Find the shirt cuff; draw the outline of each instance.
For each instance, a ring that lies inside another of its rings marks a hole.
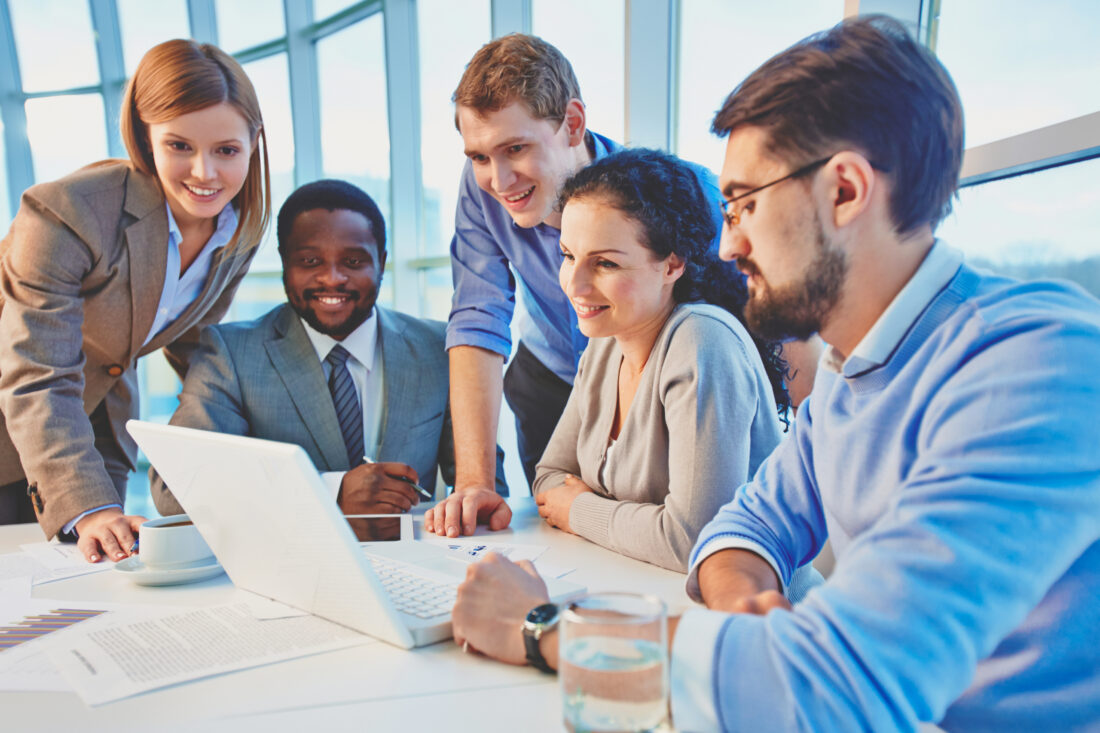
[[[719,638],[724,626],[730,619],[729,614],[703,609],[693,608],[685,612],[680,619],[673,642],[670,663],[670,699],[673,722],[677,730],[701,733],[720,730],[717,707],[714,697],[714,667]]]
[[[720,551],[728,549],[742,549],[750,551],[758,555],[770,565],[779,581],[780,587],[780,592],[786,595],[787,586],[776,562],[763,546],[751,540],[741,536],[721,535],[708,540],[700,550],[695,561],[689,571],[686,583],[686,592],[694,601],[703,602],[698,581],[698,568],[706,558]]]
[[[500,355],[507,361],[511,353],[512,346],[510,336],[499,335],[476,327],[468,327],[464,328],[456,326],[452,329],[449,322],[445,340],[445,349],[449,351],[452,347],[461,346],[472,346],[491,351]]]
[[[109,504],[90,509],[82,513],[67,523],[62,527],[61,534],[71,534],[74,536],[78,536],[74,529],[77,523],[87,515],[103,510],[111,508],[115,508],[122,509],[121,505],[117,504]]]
[[[347,472],[343,471],[337,471],[333,472],[324,472],[321,474],[322,480],[329,492],[335,502],[338,498],[343,478]]]

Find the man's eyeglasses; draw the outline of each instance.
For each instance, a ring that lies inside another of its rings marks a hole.
[[[834,156],[830,156],[814,161],[782,177],[739,195],[723,201],[722,208],[722,214],[727,225],[731,227],[739,225],[743,209],[735,204],[739,201],[785,181],[791,180],[808,174],[830,161]]]

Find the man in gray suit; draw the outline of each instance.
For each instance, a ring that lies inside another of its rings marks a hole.
[[[454,484],[453,436],[448,406],[448,363],[444,345],[445,324],[403,315],[374,305],[386,260],[384,220],[375,202],[363,191],[343,181],[325,180],[303,185],[286,200],[278,216],[277,233],[288,301],[255,321],[216,325],[203,330],[171,424],[299,444],[306,450],[346,514],[406,512],[420,500],[407,481],[418,481],[433,492],[438,465],[447,484]],[[157,509],[165,515],[184,511],[154,470],[150,472],[151,490]],[[504,490],[502,453],[498,448],[497,486]],[[351,392],[359,405],[347,412]],[[342,378],[347,390],[342,398],[337,384]],[[363,456],[373,456],[378,462],[364,462]]]

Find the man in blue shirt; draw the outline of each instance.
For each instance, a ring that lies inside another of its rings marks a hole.
[[[498,530],[510,522],[510,508],[493,492],[496,438],[502,391],[516,417],[518,447],[528,483],[563,410],[587,339],[579,332],[574,309],[559,285],[561,215],[557,207],[558,190],[568,177],[587,164],[621,147],[586,128],[585,108],[572,67],[556,48],[536,37],[514,33],[486,44],[473,56],[455,92],[456,120],[468,160],[463,173],[451,250],[455,292],[447,332],[457,467],[455,495],[428,512],[425,527],[442,535],[470,534],[479,520]],[[521,340],[505,376],[501,368],[511,349],[511,325],[517,290],[525,313],[517,325]],[[713,175],[699,168],[700,181],[718,199]]]
[[[925,721],[949,730],[1100,730],[1100,459],[1095,418],[1100,412],[1100,303],[1074,285],[1047,282],[1022,283],[973,269],[933,234],[957,187],[963,147],[962,109],[953,82],[935,57],[890,19],[866,16],[807,39],[769,61],[736,88],[717,115],[712,129],[729,139],[720,182],[726,201],[722,253],[748,276],[747,322],[759,335],[771,338],[819,333],[828,346],[812,392],[788,437],[702,533],[692,555],[688,594],[707,605],[672,621],[671,699],[674,722],[680,730],[914,730]],[[557,633],[542,633],[534,656],[518,630],[526,612],[546,599],[541,580],[496,557],[476,567],[460,589],[454,613],[455,638],[486,654],[517,663],[533,657],[555,666]],[[815,558],[828,537],[837,562],[830,579],[792,608],[783,595],[794,570]]]

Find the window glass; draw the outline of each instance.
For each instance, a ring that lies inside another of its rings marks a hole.
[[[99,72],[88,0],[8,0],[24,92],[35,92],[68,89],[99,84]]]
[[[377,202],[388,224],[392,219],[389,206],[389,179],[390,163],[387,97],[382,14],[378,13],[317,42],[322,158],[323,173],[327,177],[344,179],[362,188]]]
[[[966,145],[971,147],[1100,110],[1100,3],[1071,0],[1050,0],[1037,5],[1031,0],[944,0],[941,5],[935,49],[954,79],[964,107],[966,123]]]
[[[359,0],[313,0],[313,17],[315,21],[323,20],[359,2]],[[417,2],[418,12],[422,12],[423,2]]]
[[[54,180],[78,168],[108,157],[103,100],[99,94],[45,97],[27,100],[25,104],[28,135],[36,181]]]
[[[676,96],[677,105],[676,153],[714,170],[720,169],[726,143],[709,132],[714,115],[728,94],[750,73],[770,57],[811,33],[830,27],[842,19],[844,4],[838,0],[772,0],[766,3],[732,2],[725,0],[693,0],[680,3],[679,77]]]
[[[421,132],[423,243],[420,255],[442,255],[447,253],[453,230],[459,180],[465,159],[461,138],[454,126],[454,107],[450,100],[469,59],[490,38],[490,0],[473,0],[458,9],[450,0],[418,0],[418,34],[421,108]],[[449,274],[446,298],[450,297]]]
[[[532,31],[559,49],[573,66],[587,110],[587,127],[618,142],[623,142],[625,132],[625,0],[532,0]]]
[[[426,318],[448,321],[452,303],[453,289],[452,269],[449,265],[439,267],[426,268],[420,272],[420,288],[422,303],[421,315]]]
[[[191,37],[186,0],[158,0],[154,3],[147,0],[116,0],[126,73],[127,77],[132,75],[145,52],[157,44],[170,39]]]
[[[219,46],[227,52],[234,53],[285,36],[285,20],[282,0],[216,0],[216,17]]]
[[[250,268],[250,272],[241,283],[223,322],[248,321],[258,318],[286,300],[281,271],[269,272],[257,272]],[[274,229],[274,220],[271,225]]]
[[[281,271],[281,263],[276,248],[275,217],[283,202],[294,189],[294,158],[295,152],[290,104],[289,79],[287,57],[284,52],[244,65],[244,69],[255,87],[264,121],[270,172],[272,197],[271,222],[260,249],[250,268],[251,272],[266,271]]]
[[[942,223],[936,234],[963,251],[971,262],[1022,279],[1053,277],[1073,280],[1100,298],[1100,168],[1100,158],[961,189],[954,213]]]

